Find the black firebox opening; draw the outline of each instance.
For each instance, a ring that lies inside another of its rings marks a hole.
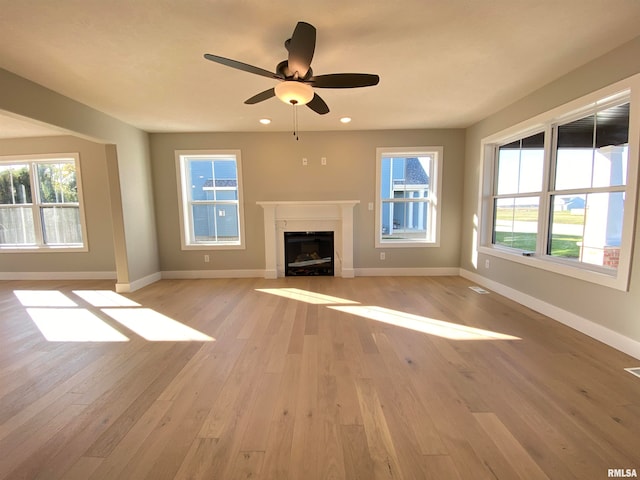
[[[285,258],[285,276],[334,276],[334,232],[330,231],[323,232],[284,232]]]

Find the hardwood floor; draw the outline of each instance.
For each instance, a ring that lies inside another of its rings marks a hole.
[[[299,277],[280,279],[164,280],[129,295],[108,294],[113,282],[0,282],[0,479],[308,479],[524,479],[608,479],[608,469],[635,469],[640,472],[640,380],[622,369],[640,362],[496,294],[481,295],[469,290],[470,282],[458,277],[397,278],[365,277],[352,279]]]

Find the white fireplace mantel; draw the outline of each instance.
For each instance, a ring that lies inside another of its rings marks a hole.
[[[354,277],[353,259],[353,207],[361,202],[357,200],[337,200],[335,201],[260,201],[256,203],[263,208],[264,214],[265,248],[265,278],[276,278],[284,275],[284,232],[291,231],[334,231],[334,271],[337,276],[348,277]]]

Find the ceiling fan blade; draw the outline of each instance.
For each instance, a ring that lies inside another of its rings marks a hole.
[[[309,70],[312,58],[314,53],[316,41],[316,31],[315,27],[305,22],[298,22],[291,38],[286,44],[289,53],[288,60],[288,67],[293,76],[297,72],[298,78],[303,79]]]
[[[283,77],[277,74],[264,69],[241,62],[234,60],[210,54],[207,53],[203,56],[208,60],[227,66],[240,70],[273,79],[282,79]]]
[[[306,104],[310,109],[321,115],[329,113],[329,108],[322,98],[318,95],[314,93],[314,96],[311,101]]]
[[[273,88],[266,90],[248,99],[243,103],[247,104],[255,104],[269,99],[275,96],[275,90],[276,89]]]
[[[379,76],[374,74],[352,73],[340,73],[336,74],[331,74],[315,76],[309,79],[306,83],[308,83],[314,87],[323,88],[355,88],[373,86],[379,84]]]

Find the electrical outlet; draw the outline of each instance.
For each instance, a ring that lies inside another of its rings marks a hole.
[[[321,165],[325,166],[326,164],[327,166],[327,161],[326,157],[322,157],[321,160]]]
[[[205,254],[204,257],[204,261],[205,263],[209,263],[210,259],[210,256],[207,254]]]
[[[380,260],[384,260],[386,259],[386,255],[385,252],[380,252]]]
[[[302,164],[303,166],[307,166],[308,164],[308,160],[307,158],[303,158],[302,160]]]
[[[369,202],[368,205],[368,209],[369,211],[373,211],[374,210],[374,206],[373,202]]]
[[[490,268],[490,261],[489,259],[485,259],[485,268],[488,269]]]

